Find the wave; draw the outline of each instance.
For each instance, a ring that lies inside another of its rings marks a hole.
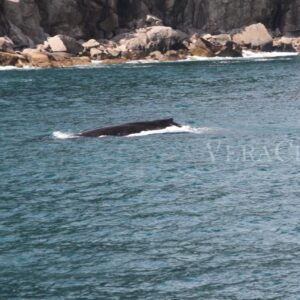
[[[243,50],[243,58],[268,58],[285,57],[289,57],[296,56],[299,54],[295,52],[260,52],[248,50]]]
[[[0,66],[0,71],[19,70],[17,71],[30,70],[36,70],[43,69],[38,67],[33,67],[27,66],[20,68],[21,67],[11,66]]]
[[[140,137],[157,134],[168,134],[183,133],[202,134],[209,133],[213,133],[217,132],[217,129],[215,128],[202,127],[196,128],[198,127],[192,127],[188,125],[184,125],[180,127],[174,126],[170,126],[166,128],[163,129],[153,130],[144,131],[126,136],[127,137]],[[67,132],[56,131],[52,133],[53,138],[63,140],[68,139],[81,138],[70,132]],[[102,138],[106,136],[101,136],[98,138]]]
[[[0,69],[0,71],[12,70],[16,70],[21,68],[19,68],[14,66],[1,66]]]

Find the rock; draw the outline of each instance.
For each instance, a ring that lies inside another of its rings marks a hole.
[[[188,46],[189,51],[190,55],[194,56],[209,57],[213,56],[213,53],[211,49],[204,43],[204,39],[200,37],[197,35],[193,35],[190,39],[191,43]]]
[[[16,0],[2,0],[3,6],[3,10],[7,20],[9,24],[9,35],[16,45],[18,47],[31,47],[36,44],[41,43],[45,40],[47,35],[45,34],[44,30],[41,26],[41,20],[40,11],[37,2],[39,1],[28,0],[24,1]]]
[[[285,37],[280,37],[282,38],[278,38],[274,39],[273,44],[273,49],[274,51],[285,52],[296,52],[296,49],[293,44],[293,38]]]
[[[114,40],[117,44],[117,48],[121,50],[122,51],[128,51],[132,52],[137,51],[143,50],[141,51],[146,51],[146,46],[147,48],[148,41],[145,29],[140,29],[135,32],[122,34],[115,37]]]
[[[83,57],[75,57],[71,58],[71,60],[74,66],[85,65],[89,65],[91,62],[90,58],[85,56],[81,56]]]
[[[152,15],[147,15],[145,19],[145,23],[148,27],[151,26],[163,26],[163,21],[160,19]]]
[[[59,68],[63,68],[76,66],[85,65],[89,65],[91,62],[89,57],[88,57],[82,56],[84,57],[75,57],[67,58],[59,60],[55,60],[51,62],[51,66],[54,67]]]
[[[206,38],[210,43],[218,45],[225,46],[227,43],[228,42],[232,41],[232,39],[230,35],[228,34],[220,34],[218,35],[211,35],[210,37]]]
[[[64,35],[57,35],[55,36],[47,39],[48,42],[50,47],[53,52],[67,52],[76,55],[83,51],[84,49],[82,45],[77,42],[74,38]]]
[[[36,67],[47,68],[51,67],[51,63],[49,58],[47,54],[41,52],[36,49],[24,49],[22,53],[24,57],[26,57],[31,66]]]
[[[107,48],[106,50],[107,54],[111,59],[118,58],[121,56],[121,51],[119,49],[111,48]]]
[[[161,61],[176,61],[182,58],[183,58],[179,53],[179,52],[174,50],[170,50],[166,52],[163,55],[162,59],[159,60]]]
[[[160,51],[155,51],[151,52],[147,58],[149,59],[158,60],[162,60],[164,56]]]
[[[43,46],[44,46],[44,50],[49,52],[50,51],[51,51],[50,45],[49,45],[48,41],[44,41]]]
[[[23,33],[20,28],[11,23],[10,23],[9,36],[13,41],[15,45],[15,48],[22,49],[27,47],[31,47],[34,48],[35,44],[33,40]]]
[[[51,57],[51,60],[58,61],[65,61],[63,60],[69,59],[73,57],[74,57],[74,55],[69,53],[63,52],[53,52],[55,53],[51,53],[47,54]]]
[[[100,43],[95,40],[95,39],[91,39],[81,45],[83,46],[83,47],[88,50],[92,48],[96,48],[101,45],[100,44]]]
[[[162,59],[160,60],[167,61],[175,61],[180,59],[180,56],[178,52],[174,50],[170,50],[166,52],[165,52]]]
[[[103,51],[97,48],[91,48],[90,51],[90,57],[93,59],[98,59],[101,55],[103,52]]]
[[[172,29],[171,27],[159,26],[152,26],[154,27],[149,27],[146,33],[149,42],[147,46],[147,50],[151,52],[154,51],[158,50],[162,52],[165,52],[169,50],[175,50],[184,49],[185,47],[183,43],[184,40],[187,39],[187,35],[181,31]]]
[[[225,45],[222,48],[222,49],[215,53],[216,56],[221,57],[242,57],[242,48],[237,44],[232,41],[227,41]]]
[[[28,43],[38,44],[44,41],[48,33],[52,36],[63,33],[76,39],[103,38],[111,38],[120,30],[132,30],[136,28],[136,20],[143,19],[148,19],[150,25],[161,25],[159,17],[166,24],[172,24],[174,28],[195,29],[214,34],[228,31],[254,23],[258,20],[273,30],[279,29],[283,34],[289,33],[295,35],[300,33],[300,9],[299,0],[209,0],[160,0],[96,0],[90,1],[65,0],[0,0],[0,36],[8,35],[14,42],[17,47],[32,46]],[[146,16],[153,13],[156,17],[150,16]]]
[[[292,44],[295,50],[300,53],[300,37],[298,38],[294,38]]]
[[[23,62],[27,61],[25,60],[27,59],[23,56],[15,53],[1,52],[0,53],[0,65],[3,66],[22,66]]]
[[[163,53],[169,50],[177,50],[185,48],[184,41],[187,36],[183,32],[175,30],[169,27],[161,26],[153,26],[147,28],[139,29],[133,32],[129,33],[122,34],[114,38],[114,41],[118,43],[118,45],[115,49],[116,55],[113,56],[116,57],[121,56],[127,59],[140,59],[144,58],[154,51],[159,51]],[[112,51],[108,49],[105,50],[110,54],[112,54]],[[119,50],[119,55],[117,55]]]
[[[119,23],[118,16],[116,13],[112,13],[103,21],[100,24],[101,29],[105,32],[105,35],[109,38],[111,38],[113,35],[113,31],[119,27]]]
[[[0,51],[7,52],[14,52],[13,49],[15,45],[14,44],[12,40],[6,36],[4,37],[0,37]]]
[[[270,44],[272,45],[273,38],[271,36],[264,25],[260,23],[256,24],[255,24],[245,27],[241,32],[234,34],[232,38],[234,42],[242,46],[247,46],[250,48],[259,50],[266,46],[266,45]]]

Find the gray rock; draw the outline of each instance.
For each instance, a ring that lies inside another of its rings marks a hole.
[[[160,20],[166,25],[187,30],[191,29],[216,34],[225,32],[255,23],[259,20],[268,28],[274,30],[278,28],[284,34],[296,35],[300,33],[300,0],[230,0],[159,0],[84,0],[80,1],[76,0],[0,0],[0,36],[8,35],[18,47],[27,47],[31,44],[43,43],[48,34],[52,36],[59,34],[67,35],[76,39],[103,38],[110,38],[125,29],[135,30],[138,20],[147,18],[147,15],[154,16],[148,18],[150,25],[161,25]]]
[[[73,38],[65,35],[58,35],[53,37],[52,37],[47,40],[52,51],[53,52],[65,52],[76,55],[83,51],[84,47]]]
[[[159,50],[157,51],[165,52],[169,50],[178,50],[184,48],[183,41],[189,37],[186,34],[181,31],[172,29],[171,27],[159,26],[155,26],[148,28],[146,34],[149,41],[147,47],[150,51],[154,51]]]
[[[14,44],[12,40],[6,36],[4,37],[0,37],[0,51],[7,52],[13,52],[13,49],[15,45]]]
[[[147,28],[139,29],[134,32],[129,33],[118,36],[114,39],[118,44],[118,49],[123,52],[127,52],[126,57],[130,59],[131,53],[134,59],[144,57],[155,51],[159,51],[163,53],[170,50],[176,50],[185,48],[183,41],[187,39],[187,35],[182,32],[178,30],[175,30],[170,27],[160,26],[153,26]]]

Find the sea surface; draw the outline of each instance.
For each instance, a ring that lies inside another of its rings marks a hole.
[[[53,70],[28,69],[21,70],[2,68],[0,72],[0,299],[242,299],[300,299],[300,57],[266,57],[262,56],[239,59],[132,64]],[[141,120],[150,120],[170,117],[184,126],[179,129],[175,127],[124,137],[74,138],[74,134],[83,130]]]

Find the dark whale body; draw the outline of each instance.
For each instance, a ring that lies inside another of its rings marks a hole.
[[[76,136],[84,137],[88,137],[111,136],[126,136],[132,134],[139,133],[143,131],[155,130],[162,129],[166,128],[170,126],[174,126],[181,127],[180,125],[174,122],[173,118],[169,118],[171,119],[166,119],[150,121],[139,122],[122,124],[122,125],[107,127],[81,132]]]

